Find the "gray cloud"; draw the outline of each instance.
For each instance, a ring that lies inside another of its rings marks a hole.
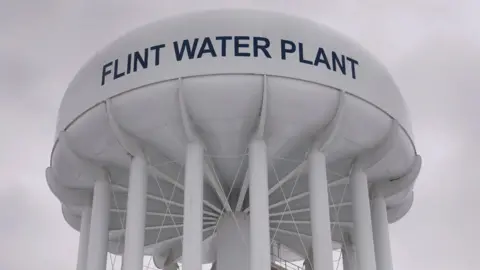
[[[80,67],[93,53],[127,31],[165,16],[192,10],[235,6],[265,8],[298,14],[325,23],[357,40],[385,63],[401,88],[411,112],[418,149],[425,161],[416,189],[416,199],[411,212],[402,220],[391,226],[391,238],[396,269],[480,269],[476,252],[480,237],[474,233],[480,222],[476,207],[480,202],[476,194],[480,187],[477,178],[480,126],[477,115],[480,111],[480,78],[477,74],[480,68],[480,20],[477,13],[480,8],[479,1],[389,1],[371,0],[359,2],[346,0],[326,5],[324,1],[244,1],[240,3],[225,1],[153,1],[140,3],[136,1],[46,1],[0,1],[0,58],[0,113],[1,133],[0,172],[2,183],[0,190],[0,203],[2,210],[0,217],[0,269],[73,269],[76,261],[77,234],[63,220],[58,202],[49,191],[44,178],[44,168],[48,166],[58,106],[63,93],[69,82]]]

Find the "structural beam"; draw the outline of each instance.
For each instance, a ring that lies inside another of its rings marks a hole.
[[[179,103],[180,113],[185,134],[189,143],[195,143],[200,145],[204,152],[206,148],[203,143],[201,139],[196,132],[190,116],[188,112],[183,94],[182,87],[182,78],[178,78],[178,97]],[[233,212],[232,211],[227,198],[225,192],[214,171],[213,165],[209,161],[204,158],[202,153],[202,160],[204,168],[203,167],[202,172],[206,175],[209,183],[216,193],[218,197],[222,203],[224,208],[229,212]],[[208,206],[221,215],[222,211],[216,207],[211,204]]]
[[[268,97],[268,76],[264,74],[263,78],[262,101],[260,109],[258,121],[256,130],[253,136],[253,140],[249,146],[249,166],[242,185],[241,191],[237,205],[236,210],[238,211],[242,207],[246,192],[252,180],[251,176],[253,175],[251,172],[252,161],[251,157],[252,151],[252,147],[256,142],[258,145],[262,144],[265,149],[265,166],[269,166],[266,162],[266,146],[264,141],[264,137],[266,122],[267,115]],[[266,182],[268,190],[268,167],[264,169],[267,171]],[[248,207],[243,211],[247,214],[250,210],[250,207]]]
[[[80,233],[78,253],[77,261],[77,265],[76,269],[79,270],[87,270],[88,246],[90,232],[90,228],[91,218],[92,211],[90,207],[86,207],[82,212],[81,220]]]
[[[296,214],[301,213],[310,212],[310,208],[302,208],[304,209],[290,210],[280,212],[276,212],[270,213],[270,217],[278,216],[282,216]],[[342,207],[351,205],[351,202],[342,202],[344,203],[330,204],[329,207],[334,209]]]
[[[173,237],[166,240],[164,240],[158,243],[148,244],[150,245],[145,246],[146,253],[151,252],[149,251],[153,250],[159,246],[163,246],[168,243],[169,244],[174,243],[172,242],[178,241],[183,239],[183,235],[181,235],[179,236]],[[212,231],[217,227],[215,226],[210,226],[202,230],[202,233],[209,232],[207,231]]]
[[[354,165],[352,169],[350,183],[349,185],[352,199],[353,225],[353,239],[357,249],[356,259],[357,261],[358,270],[376,270],[374,249],[371,218],[369,197],[367,177],[363,170],[357,166]]]
[[[151,194],[146,193],[147,198],[153,200],[160,201],[168,205],[171,205],[176,206],[182,208],[184,207],[184,205],[175,201],[170,200]],[[118,190],[124,192],[128,192],[128,188],[118,184],[113,184],[111,185],[114,190]],[[212,212],[205,210],[204,213],[214,217],[219,217],[220,210],[219,209],[215,207],[217,211],[217,213]],[[205,200],[203,200],[203,204],[210,207],[212,204]],[[175,214],[167,214],[169,213],[163,215],[168,215],[175,218]],[[147,215],[156,215],[152,212],[147,212]],[[118,210],[111,210],[114,211],[120,211]]]
[[[223,207],[227,212],[232,213],[232,210],[227,197],[226,193],[217,176],[214,169],[214,165],[210,162],[208,160],[204,160],[205,172],[205,174],[211,187],[213,188],[221,202],[222,202]],[[213,206],[215,208],[211,208],[216,211],[220,214],[223,212],[219,209],[212,205],[209,207]]]
[[[202,269],[202,249],[203,235],[202,231],[203,223],[203,198],[204,154],[204,147],[198,142],[190,142],[187,146],[186,162],[185,169],[185,192],[184,203],[183,246],[183,250],[182,254],[183,260],[183,270],[198,270]]]
[[[297,232],[293,232],[291,231],[278,228],[270,228],[270,232],[271,231],[282,233],[289,235],[303,238],[307,239],[311,239],[311,237],[312,236]]]
[[[289,181],[296,178],[297,175],[302,173],[302,171],[307,164],[307,161],[303,161],[303,162],[298,165],[298,166],[285,176],[281,179],[273,186],[269,189],[269,195],[270,195],[278,189],[284,184]]]
[[[304,264],[305,270],[312,270],[316,269],[314,267],[315,263],[313,257],[314,259],[314,254],[312,246],[311,245],[308,249],[307,256],[304,262]]]
[[[249,186],[249,180],[248,176],[249,174],[248,169],[247,171],[244,178],[237,203],[236,206],[235,211],[238,212],[242,211],[242,209],[247,191]]]
[[[141,143],[139,139],[127,133],[115,119],[112,109],[112,102],[109,98],[105,103],[106,112],[108,117],[108,123],[118,142],[120,144],[127,154],[131,156],[144,155]],[[148,175],[150,175],[156,179],[160,179],[170,184],[183,191],[186,187],[167,174],[161,171],[154,166],[147,164],[147,169]],[[179,93],[181,113],[186,135],[190,141],[198,141],[198,138],[195,133],[192,126],[191,121],[186,110],[181,93]],[[161,201],[167,204],[183,207],[183,205],[174,201],[168,200],[151,194],[147,194],[147,198],[155,200]],[[218,216],[222,211],[208,201],[204,200],[203,203],[218,213],[219,214],[212,214]],[[111,187],[122,189],[121,190],[125,191],[128,189],[117,184]],[[162,197],[164,196],[160,187],[160,192]],[[147,163],[148,163],[148,157],[144,156]],[[162,156],[163,160],[168,158]]]
[[[155,195],[146,193],[146,198],[153,200],[159,201],[164,203],[168,205],[172,205],[175,206],[182,208],[184,207],[184,205],[175,201],[169,200]],[[115,190],[118,190],[124,192],[129,192],[129,186],[128,188],[123,186],[119,184],[112,184],[112,188]]]
[[[309,192],[304,192],[297,195],[287,198],[286,199],[279,202],[273,204],[269,206],[269,209],[272,209],[277,207],[280,206],[290,203],[292,201],[298,200],[305,197],[309,195]]]
[[[250,202],[250,270],[263,270],[270,269],[271,260],[270,257],[269,208],[268,195],[268,171],[266,146],[264,141],[255,139],[251,143],[249,149],[249,168],[250,190],[249,198]]]
[[[347,244],[342,245],[341,251],[342,253],[343,270],[356,270],[355,265],[356,262],[355,257],[355,251],[354,247],[350,244],[347,243]]]
[[[100,178],[95,181],[93,198],[91,223],[88,247],[88,257],[87,270],[105,270],[107,255],[109,220],[110,216],[109,212],[110,208],[110,185],[106,175],[104,177]]]
[[[183,220],[183,215],[179,214],[164,213],[160,212],[155,212],[147,211],[146,214],[148,216],[164,216],[176,218],[182,218]],[[124,209],[111,209],[111,212],[120,213],[125,213],[128,211]]]
[[[372,205],[371,209],[372,213],[372,218],[373,236],[377,269],[378,270],[393,270],[393,267],[390,244],[389,235],[388,221],[387,210],[384,196],[374,188]]]
[[[332,246],[330,224],[329,197],[327,184],[326,163],[325,155],[319,151],[315,146],[309,155],[309,188],[311,196],[309,196],[310,208],[312,238],[313,258],[313,263],[318,269],[327,270],[333,270],[332,253]]]
[[[143,256],[145,228],[147,192],[147,185],[148,181],[147,174],[147,169],[145,159],[140,154],[132,158],[130,172],[127,207],[126,225],[125,240],[125,246],[122,263],[122,270],[137,270],[142,268],[143,262]]]
[[[273,224],[291,224],[304,225],[311,224],[311,221],[303,220],[270,220],[270,223]],[[352,223],[348,222],[334,222],[328,221],[327,225],[328,224],[329,224],[333,226],[343,227],[347,228],[351,228],[352,227]]]

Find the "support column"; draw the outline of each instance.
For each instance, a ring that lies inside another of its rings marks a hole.
[[[390,242],[389,238],[389,234],[387,210],[386,206],[385,199],[381,194],[375,191],[373,200],[372,205],[372,219],[373,235],[375,252],[376,264],[378,270],[393,270],[393,266],[391,252]]]
[[[185,182],[184,205],[183,241],[182,269],[187,270],[202,270],[202,249],[203,235],[202,231],[203,223],[203,193],[204,163],[204,150],[202,145],[196,141],[188,144],[187,149],[185,169]]]
[[[350,183],[349,185],[352,199],[353,221],[353,239],[357,249],[356,256],[357,266],[357,270],[376,270],[374,249],[371,218],[369,197],[367,177],[361,168],[354,168],[351,173],[350,178]]]
[[[313,263],[316,269],[329,270],[333,270],[332,249],[332,242],[330,224],[330,217],[328,187],[325,155],[314,147],[309,156],[309,175],[310,205],[311,225],[312,237]]]
[[[87,267],[88,250],[88,246],[90,230],[91,217],[92,211],[90,207],[88,207],[83,210],[81,220],[80,234],[77,261],[77,265],[76,269],[79,270],[87,270],[86,265]]]
[[[88,249],[88,259],[87,270],[105,270],[106,268],[107,251],[108,243],[108,236],[110,212],[110,185],[106,177],[97,180],[95,183],[94,190],[92,208],[92,213],[90,231]]]
[[[141,156],[138,155],[133,158],[131,163],[128,190],[127,212],[126,219],[125,245],[122,263],[122,270],[141,270],[143,266],[145,228],[146,210],[146,199],[148,178],[147,176],[145,159]]]
[[[343,270],[356,270],[355,263],[356,265],[355,254],[355,250],[352,244],[345,244],[347,245],[343,245],[341,250],[342,254]]]
[[[270,244],[270,235],[268,189],[268,169],[266,147],[264,140],[255,140],[250,143],[249,150],[249,176],[250,186],[249,191],[250,213],[250,270],[267,270],[271,267]]]

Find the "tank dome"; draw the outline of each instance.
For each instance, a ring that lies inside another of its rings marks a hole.
[[[129,32],[94,55],[81,69],[66,90],[59,110],[55,142],[47,175],[48,184],[61,202],[66,221],[75,229],[80,230],[81,207],[91,204],[94,184],[97,179],[107,177],[111,185],[109,228],[109,251],[122,254],[124,248],[125,230],[124,226],[129,186],[129,170],[133,153],[143,152],[147,163],[148,175],[145,235],[145,253],[160,254],[160,250],[172,250],[175,258],[181,257],[181,238],[183,234],[184,186],[186,154],[192,131],[205,147],[204,207],[203,222],[205,245],[214,248],[215,226],[228,210],[249,215],[248,184],[248,145],[260,128],[267,150],[270,223],[273,240],[287,246],[295,256],[306,257],[306,252],[302,245],[309,242],[312,234],[310,226],[308,171],[306,167],[306,155],[317,135],[335,123],[335,128],[325,150],[333,241],[341,242],[343,232],[352,228],[352,197],[347,188],[352,165],[365,156],[365,171],[369,185],[378,185],[386,195],[388,222],[394,222],[407,213],[413,203],[413,186],[421,164],[412,140],[412,128],[405,104],[398,88],[386,68],[358,44],[327,27],[308,20],[273,12],[249,10],[217,10],[199,12],[165,19]],[[207,263],[214,259],[214,251],[203,255]],[[156,256],[160,268],[166,256]],[[282,215],[288,205],[291,215]]]

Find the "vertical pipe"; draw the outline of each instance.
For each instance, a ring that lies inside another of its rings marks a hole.
[[[146,207],[146,199],[148,179],[146,169],[146,164],[145,160],[142,156],[138,155],[133,158],[131,163],[129,180],[126,222],[125,243],[124,253],[122,263],[122,270],[140,270],[143,266],[144,245],[145,231]]]
[[[376,270],[374,249],[371,218],[367,176],[360,168],[354,168],[351,173],[349,185],[352,199],[353,221],[354,224],[353,229],[353,237],[357,250],[356,254],[357,266],[357,270]]]
[[[91,217],[92,211],[90,207],[88,207],[83,210],[81,220],[80,234],[77,261],[77,265],[76,269],[79,270],[87,270],[86,265],[87,267],[88,250],[88,246],[90,230]]]
[[[376,262],[378,270],[393,270],[393,267],[391,254],[391,250],[389,238],[389,233],[387,211],[385,200],[382,194],[376,193],[372,203],[372,220],[373,234],[375,253]]]
[[[249,150],[249,171],[250,187],[249,191],[250,213],[250,270],[268,270],[271,266],[270,249],[269,212],[268,189],[268,172],[266,146],[264,140],[255,140],[250,143]]]
[[[204,161],[204,150],[202,145],[196,141],[188,144],[187,149],[185,169],[185,182],[184,205],[183,241],[183,264],[182,269],[187,270],[202,270],[202,247],[203,235],[202,231],[203,223],[203,187],[204,169],[203,165]]]
[[[343,270],[353,270],[357,269],[355,267],[356,260],[355,262],[355,251],[352,245],[350,244],[346,244],[344,245],[343,245],[341,250],[342,254]]]
[[[323,155],[315,146],[309,156],[309,186],[310,194],[309,198],[310,202],[311,227],[312,235],[313,263],[316,269],[329,270],[333,270],[332,249],[332,242],[330,224],[330,215],[329,208],[328,187],[326,169],[326,162],[324,153]]]
[[[218,223],[217,232],[217,236],[215,237],[216,257],[216,270],[243,270],[248,269],[250,258],[249,238],[250,234],[250,221],[246,213],[240,212],[241,213],[230,214],[226,214],[221,217]]]
[[[94,190],[92,208],[92,212],[88,250],[88,259],[87,270],[105,270],[106,268],[107,251],[108,243],[108,236],[110,212],[110,185],[106,177],[97,180],[94,186]]]

